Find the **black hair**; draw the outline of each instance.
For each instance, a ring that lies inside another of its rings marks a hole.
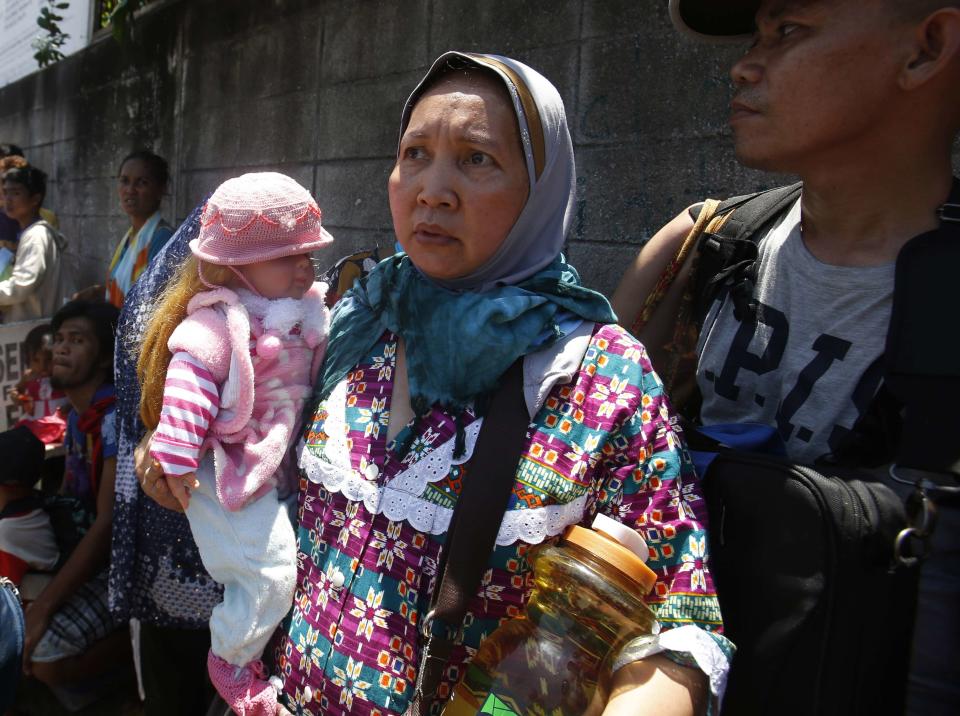
[[[105,301],[74,300],[67,303],[56,312],[51,320],[50,326],[53,332],[57,332],[65,321],[76,318],[85,318],[91,323],[99,348],[99,360],[103,361],[108,359],[111,366],[107,376],[108,382],[113,383],[113,372],[112,368],[114,352],[115,333],[119,317],[119,310],[111,304]]]
[[[47,176],[43,171],[33,166],[27,165],[28,166],[12,168],[8,170],[3,174],[2,181],[16,183],[25,187],[31,196],[39,194],[41,197],[41,205],[43,202],[46,194]]]
[[[910,21],[917,21],[923,19],[933,12],[942,8],[953,7],[960,7],[960,1],[956,0],[888,0],[888,5],[903,19]]]
[[[128,161],[133,160],[139,160],[144,162],[148,167],[155,180],[163,186],[166,186],[169,180],[169,169],[167,160],[147,149],[141,149],[128,154],[121,162],[117,170],[118,177],[122,169],[123,165]]]
[[[29,488],[40,479],[45,457],[45,451],[44,444],[26,426],[19,426],[6,431],[0,432],[0,462],[4,467],[0,481],[0,485]]]
[[[14,144],[8,144],[0,144],[0,158],[8,156],[17,156],[24,157],[23,151],[20,147]]]
[[[28,360],[39,351],[45,349],[50,350],[50,340],[54,331],[49,323],[34,327],[29,331],[25,338],[23,343],[25,356]]]

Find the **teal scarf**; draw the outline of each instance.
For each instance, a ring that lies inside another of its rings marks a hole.
[[[561,257],[531,277],[514,285],[499,286],[484,292],[453,292],[428,281],[402,252],[384,260],[342,297],[333,311],[325,362],[317,398],[321,401],[359,363],[385,331],[391,331],[404,339],[412,408],[418,416],[424,415],[436,403],[455,413],[493,391],[501,374],[519,357],[548,347],[563,337],[576,318],[592,322],[611,323],[617,319],[606,297],[581,285],[578,272]]]

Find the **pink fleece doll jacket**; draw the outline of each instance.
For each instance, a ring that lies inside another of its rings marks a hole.
[[[208,370],[220,388],[220,410],[210,426],[200,452],[213,451],[217,495],[223,507],[234,512],[279,485],[282,489],[293,485],[292,462],[287,456],[299,425],[304,402],[310,393],[325,352],[330,316],[324,301],[327,285],[316,281],[302,298],[269,300],[245,291],[219,288],[195,295],[188,304],[187,316],[167,341],[170,352],[186,351]]]

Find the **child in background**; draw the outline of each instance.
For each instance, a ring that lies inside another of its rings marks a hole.
[[[151,455],[162,467],[171,490],[183,504],[203,561],[211,576],[224,585],[224,600],[213,610],[208,671],[218,692],[238,715],[276,714],[277,692],[268,681],[260,657],[270,636],[291,606],[296,572],[296,540],[283,499],[296,491],[295,474],[290,448],[325,348],[329,319],[324,300],[327,285],[314,282],[310,253],[333,240],[321,226],[321,212],[307,190],[283,174],[257,172],[226,181],[207,201],[198,238],[189,243],[192,254],[165,291],[148,324],[138,362],[138,374],[142,385],[141,412],[145,425],[157,428],[151,441]]]
[[[60,390],[54,389],[50,380],[50,371],[52,363],[52,329],[48,323],[31,329],[24,341],[23,348],[28,367],[11,392],[11,399],[20,403],[23,417],[27,419],[38,420],[54,414],[58,408],[66,403],[66,395]]]
[[[17,427],[0,433],[0,490],[0,576],[6,577],[19,586],[25,573],[30,570],[49,571],[56,567],[59,557],[59,551],[48,514],[42,508],[39,494],[32,488],[39,479],[44,459],[44,445],[26,427]]]

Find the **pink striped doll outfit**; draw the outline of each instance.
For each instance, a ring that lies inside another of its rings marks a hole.
[[[264,676],[259,661],[267,642],[291,605],[296,573],[296,540],[284,499],[296,491],[291,443],[298,430],[304,401],[310,392],[325,349],[329,317],[324,301],[327,285],[318,282],[300,299],[288,298],[269,300],[242,289],[219,288],[195,295],[188,305],[188,316],[174,331],[167,345],[172,354],[166,377],[161,418],[151,444],[151,453],[167,475],[175,476],[195,472],[200,486],[193,490],[186,514],[204,563],[212,577],[224,585],[224,601],[214,608],[211,620],[211,676],[221,694],[232,689],[241,694],[232,705],[237,713],[256,714],[273,711],[277,699],[271,688],[258,690],[242,683]]]
[[[223,601],[214,608],[210,619],[211,647],[207,664],[212,683],[231,709],[242,716],[275,716],[278,690],[268,680],[261,658],[267,642],[291,606],[296,574],[296,543],[286,498],[296,491],[291,446],[325,351],[329,325],[325,284],[312,281],[309,254],[333,241],[321,224],[321,212],[310,192],[285,174],[262,172],[233,177],[219,186],[202,209],[200,234],[189,243],[199,281],[210,290],[200,290],[180,276],[177,291],[186,285],[191,294],[184,319],[174,296],[158,305],[158,322],[175,315],[180,322],[165,341],[171,357],[166,364],[160,416],[149,450],[170,479],[192,473],[197,477],[185,512],[205,568],[223,588]],[[205,264],[227,267],[247,290],[212,285],[203,277]]]

